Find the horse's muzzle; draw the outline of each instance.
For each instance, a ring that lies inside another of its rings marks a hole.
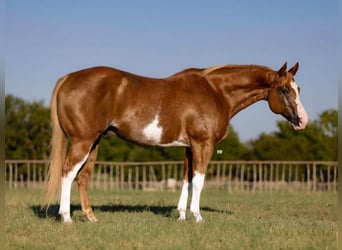
[[[293,116],[292,116],[290,120],[290,121],[294,127],[299,127],[300,125],[301,120],[300,119],[297,115]]]
[[[295,117],[290,121],[292,126],[295,130],[301,130],[305,128],[307,123],[307,118],[302,118],[298,116]]]

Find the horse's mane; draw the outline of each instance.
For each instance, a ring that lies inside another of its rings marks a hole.
[[[241,65],[231,64],[227,64],[225,65],[218,65],[209,67],[203,70],[201,76],[204,77],[218,70],[223,69],[229,69],[233,70],[244,69],[257,69],[272,70],[268,67],[257,65]]]

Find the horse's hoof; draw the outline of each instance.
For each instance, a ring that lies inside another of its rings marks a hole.
[[[193,213],[193,214],[195,218],[196,223],[202,223],[203,221],[203,219],[199,213]]]
[[[74,222],[70,219],[71,220],[65,220],[61,221],[64,222],[62,223],[68,225],[66,224],[71,225],[74,224],[72,223]]]
[[[182,222],[186,221],[186,218],[181,216],[177,219],[177,221]]]
[[[70,216],[70,212],[59,212],[60,215],[63,223],[68,224],[72,224],[73,222]]]
[[[95,216],[92,210],[90,209],[83,211],[83,215],[86,216],[89,221],[89,222],[94,223],[98,221]]]
[[[87,217],[89,221],[89,222],[94,223],[98,222],[98,221],[95,216],[90,218],[88,217]]]
[[[196,223],[200,223],[198,224],[203,223],[204,223],[204,221],[201,217],[201,219],[196,219]]]

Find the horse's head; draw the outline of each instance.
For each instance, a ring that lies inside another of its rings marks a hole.
[[[280,114],[286,118],[292,125],[295,130],[304,129],[308,121],[308,117],[299,97],[300,88],[297,85],[295,81],[294,76],[298,69],[299,65],[297,62],[290,70],[286,71],[287,63],[285,63],[276,74],[268,94],[268,101],[270,109],[276,114]]]

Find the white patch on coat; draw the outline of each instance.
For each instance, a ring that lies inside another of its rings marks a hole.
[[[183,140],[182,136],[179,136],[179,138],[171,142],[167,143],[161,143],[161,139],[163,134],[163,128],[160,126],[159,121],[159,115],[156,115],[152,121],[145,127],[144,127],[142,131],[143,135],[147,141],[149,143],[155,146],[166,147],[188,147],[189,145]]]
[[[150,142],[154,144],[158,144],[160,143],[163,131],[163,128],[159,126],[159,115],[157,114],[152,122],[148,124],[145,128],[143,128],[142,132],[145,138]]]
[[[291,87],[292,87],[296,94],[296,98],[295,101],[297,105],[297,112],[298,116],[300,119],[300,125],[298,126],[294,126],[294,127],[296,130],[303,129],[306,127],[308,121],[308,117],[303,105],[302,105],[301,101],[299,97],[298,87],[295,81],[292,81],[291,83]]]

